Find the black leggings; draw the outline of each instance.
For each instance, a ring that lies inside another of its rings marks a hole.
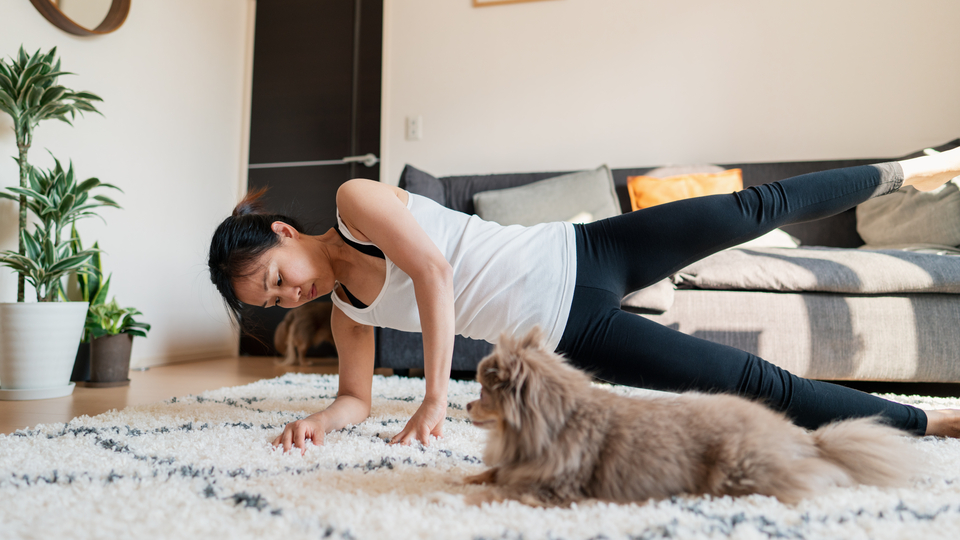
[[[920,409],[895,403],[834,384],[800,378],[756,356],[734,348],[693,337],[620,309],[621,299],[630,292],[649,286],[696,260],[761,235],[783,225],[818,219],[844,211],[866,200],[898,189],[904,180],[902,170],[896,162],[813,173],[728,194],[682,200],[583,225],[576,225],[577,279],[570,316],[557,350],[575,365],[608,382],[668,391],[726,392],[756,399],[786,414],[798,425],[811,429],[839,419],[880,415],[891,425],[922,436],[926,429],[926,416]]]

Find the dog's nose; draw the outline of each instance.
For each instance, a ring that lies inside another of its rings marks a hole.
[[[471,409],[474,404],[474,402],[468,402],[468,403],[466,406],[467,411],[470,412]]]

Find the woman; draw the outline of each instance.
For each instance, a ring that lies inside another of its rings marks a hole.
[[[747,189],[736,193],[684,200],[583,225],[560,223],[505,227],[454,211],[388,184],[356,179],[343,184],[337,193],[338,227],[318,236],[309,236],[290,218],[256,212],[257,194],[249,195],[218,228],[210,245],[210,275],[237,320],[243,304],[294,308],[329,292],[334,303],[331,324],[340,359],[340,389],[329,408],[288,425],[272,444],[303,449],[307,439],[321,445],[325,433],[363,421],[370,414],[375,325],[423,333],[426,398],[392,443],[423,442],[441,436],[455,333],[495,342],[502,331],[517,333],[539,324],[548,334],[548,342],[574,364],[607,381],[662,390],[722,391],[758,399],[785,413],[801,426],[812,428],[843,418],[882,415],[889,424],[919,435],[960,436],[960,411],[923,411],[832,384],[799,378],[743,351],[691,337],[618,309],[624,295],[653,283],[696,260],[787,224],[823,218],[907,185],[931,191],[960,174],[960,148],[948,152],[898,162],[815,173]]]

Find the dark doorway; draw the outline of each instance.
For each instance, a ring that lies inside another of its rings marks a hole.
[[[383,0],[262,0],[257,3],[254,50],[248,188],[252,190],[267,186],[269,191],[264,199],[266,210],[296,218],[306,229],[307,234],[322,234],[336,223],[335,192],[344,181],[357,177],[379,180],[379,165],[366,166],[357,156],[380,156],[380,138],[382,30]],[[240,341],[240,355],[275,355],[273,332],[286,313],[285,309],[248,307],[243,315],[250,327]]]

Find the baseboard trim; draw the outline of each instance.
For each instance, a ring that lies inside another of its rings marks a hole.
[[[218,348],[214,349],[208,349],[183,353],[156,356],[136,357],[131,358],[131,368],[141,368],[183,363],[217,359],[229,358],[237,356],[237,350],[230,348]]]

